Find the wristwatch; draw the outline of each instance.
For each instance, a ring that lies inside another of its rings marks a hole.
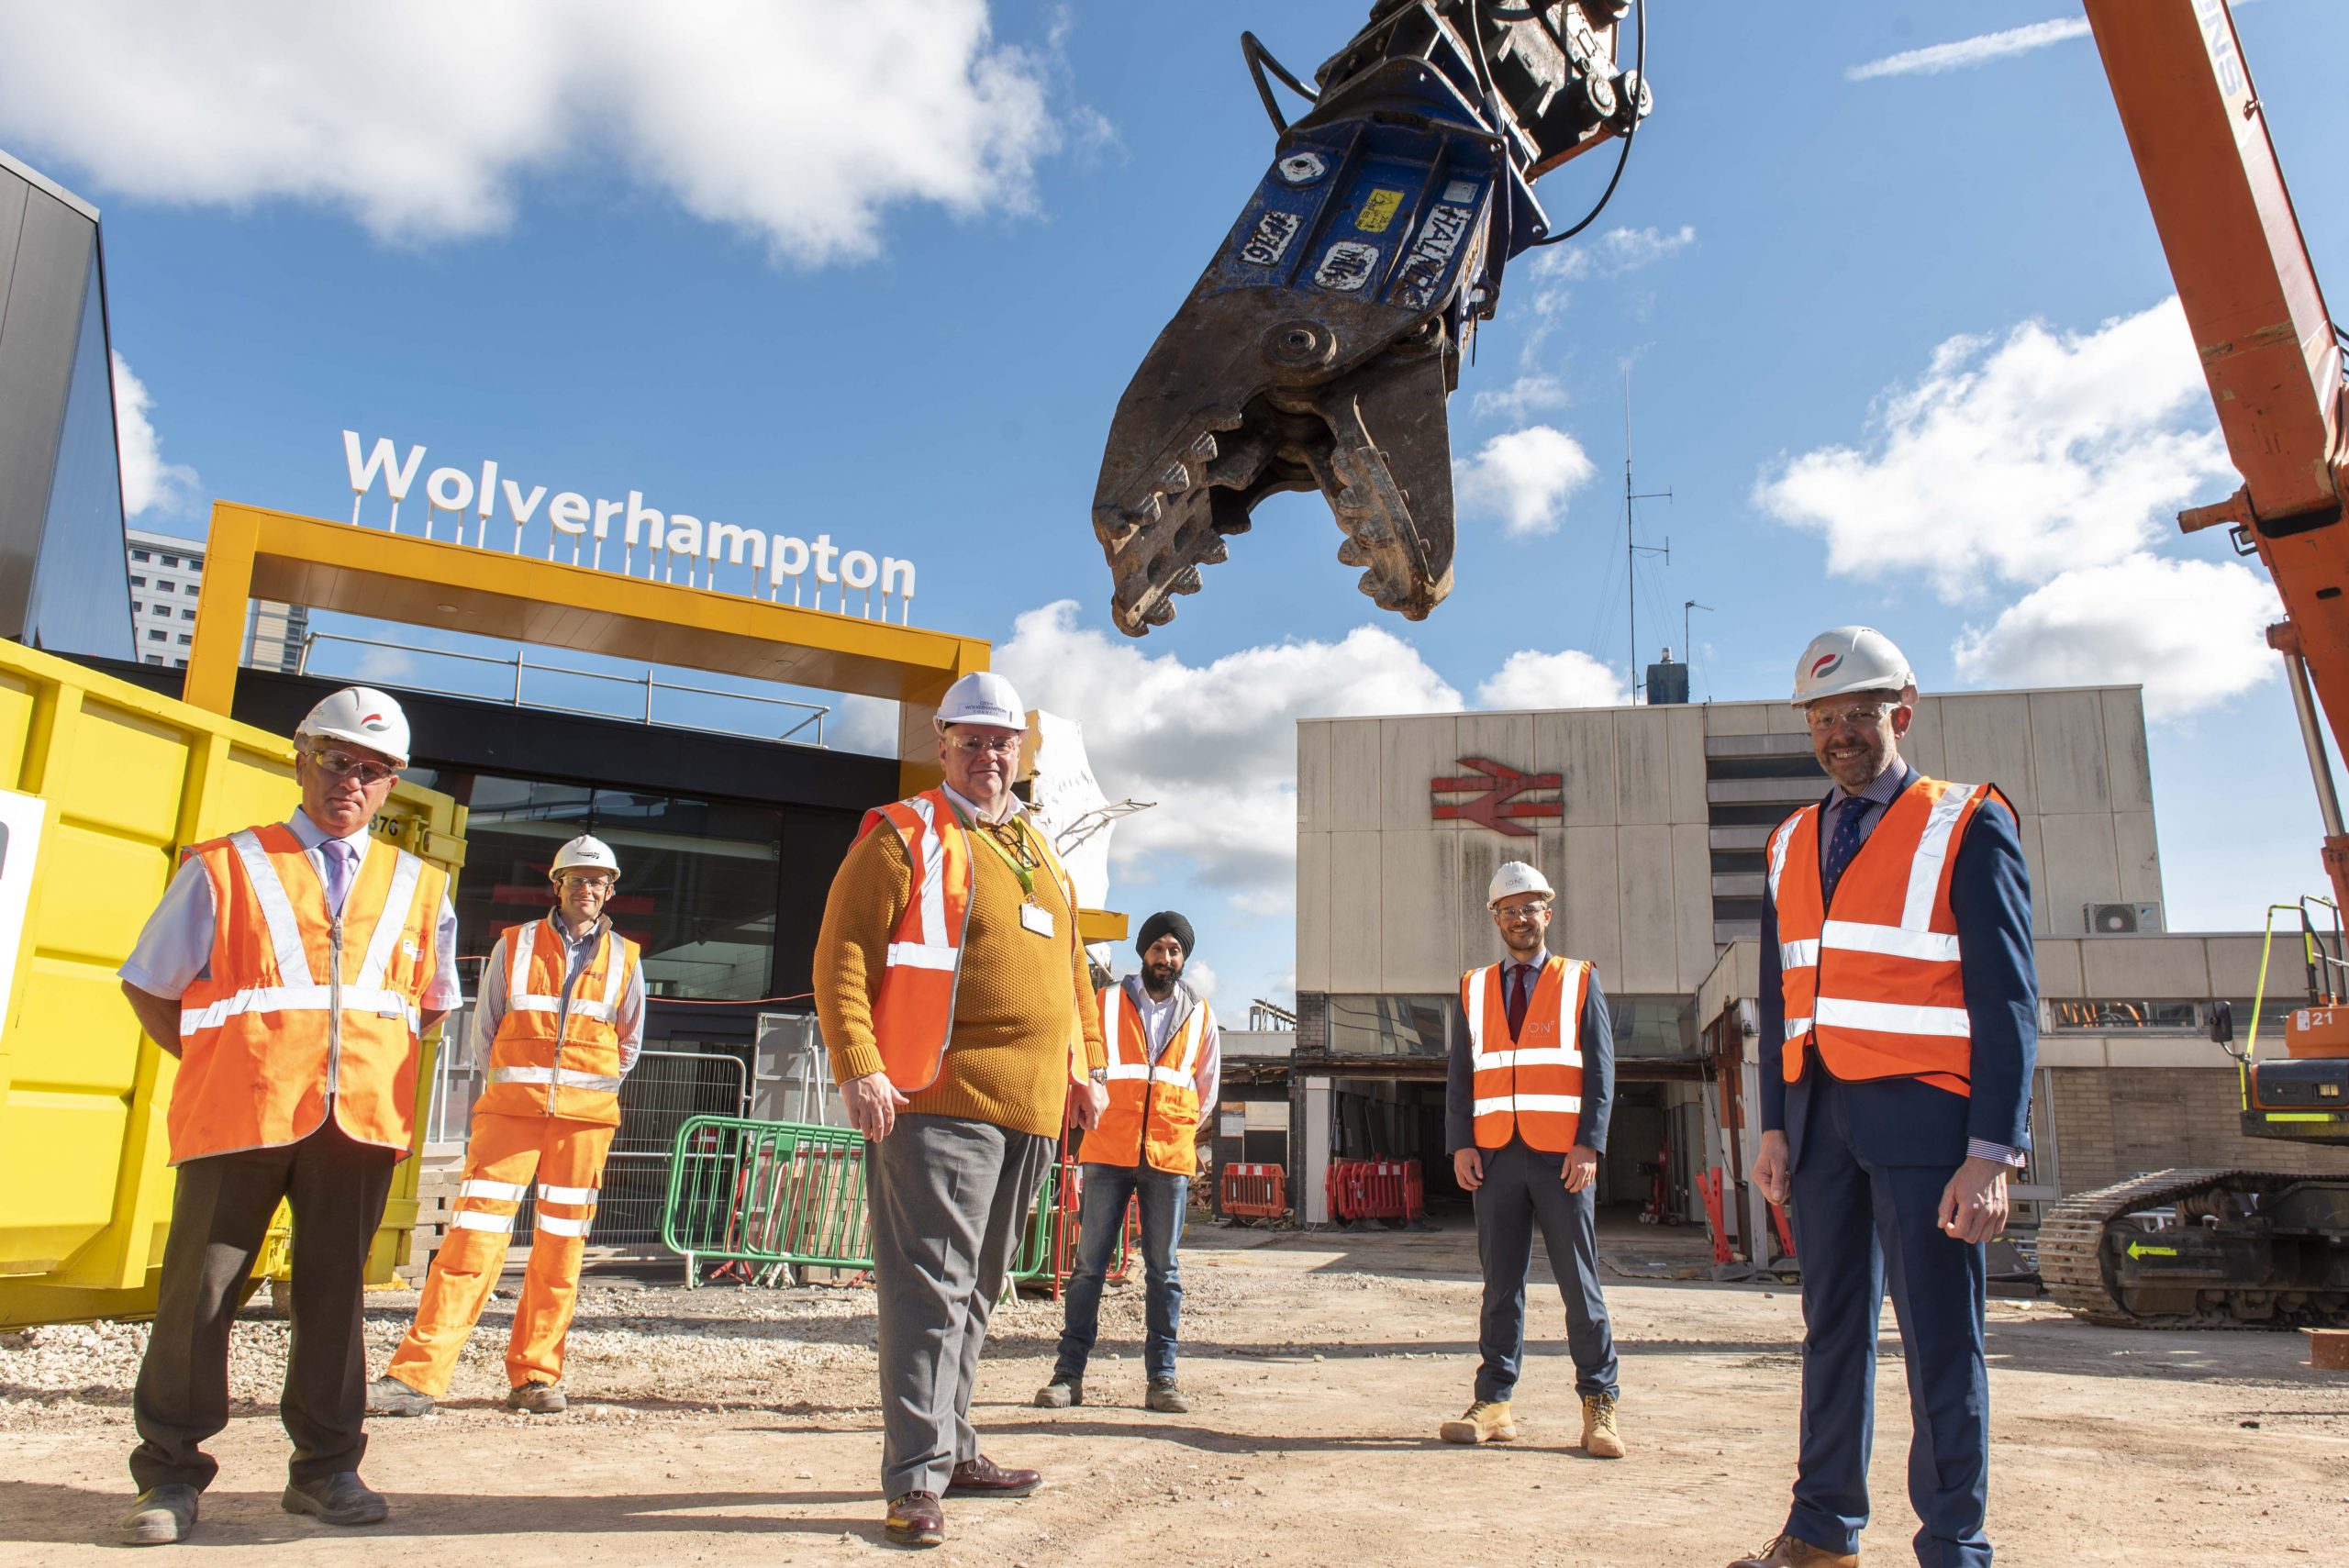
[[[1098,1084],[1106,1084],[1108,1078],[1108,1069],[1104,1067],[1097,1067],[1090,1069],[1088,1075],[1092,1082]]]

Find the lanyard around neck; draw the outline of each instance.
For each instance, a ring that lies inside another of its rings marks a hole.
[[[1008,851],[986,825],[973,825],[957,806],[955,814],[958,824],[967,834],[985,843],[1018,878],[1026,899],[1031,903],[1034,899],[1034,868],[1026,862],[1024,841],[1029,829],[1018,815],[1008,818],[1023,840],[1022,854],[1017,858]]]

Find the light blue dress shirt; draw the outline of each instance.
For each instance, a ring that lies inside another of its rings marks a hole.
[[[217,917],[210,881],[198,860],[184,859],[142,930],[134,951],[117,972],[119,978],[154,995],[177,1001],[196,980],[206,976],[217,928]],[[452,906],[444,893],[437,934],[436,976],[419,1002],[420,1011],[437,1012],[453,1009],[462,1000],[456,966],[457,925]],[[294,834],[324,887],[327,877],[327,833],[299,810],[284,825]],[[353,886],[372,848],[373,837],[365,828],[343,839],[353,851],[351,883]]]

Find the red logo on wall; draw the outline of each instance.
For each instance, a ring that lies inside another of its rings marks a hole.
[[[1464,757],[1458,760],[1461,765],[1476,771],[1474,774],[1434,778],[1431,784],[1433,817],[1438,820],[1466,819],[1508,836],[1534,836],[1535,829],[1521,823],[1524,818],[1562,818],[1564,804],[1558,799],[1537,800],[1519,798],[1532,791],[1556,791],[1562,788],[1561,773],[1530,774],[1484,758]],[[1442,796],[1475,791],[1469,799],[1447,801]]]

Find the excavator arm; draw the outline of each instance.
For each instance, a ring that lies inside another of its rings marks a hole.
[[[2349,539],[2343,510],[2349,463],[2342,335],[2326,308],[2226,0],[2086,0],[2086,10],[2214,402],[2222,435],[2243,485],[2232,498],[2180,515],[2186,531],[2228,526],[2238,553],[2258,555],[2275,581],[2288,616],[2267,636],[2286,662],[2325,823],[2324,862],[2338,902],[2349,908],[2349,842],[2322,742],[2318,705],[2338,740],[2349,702]]]

